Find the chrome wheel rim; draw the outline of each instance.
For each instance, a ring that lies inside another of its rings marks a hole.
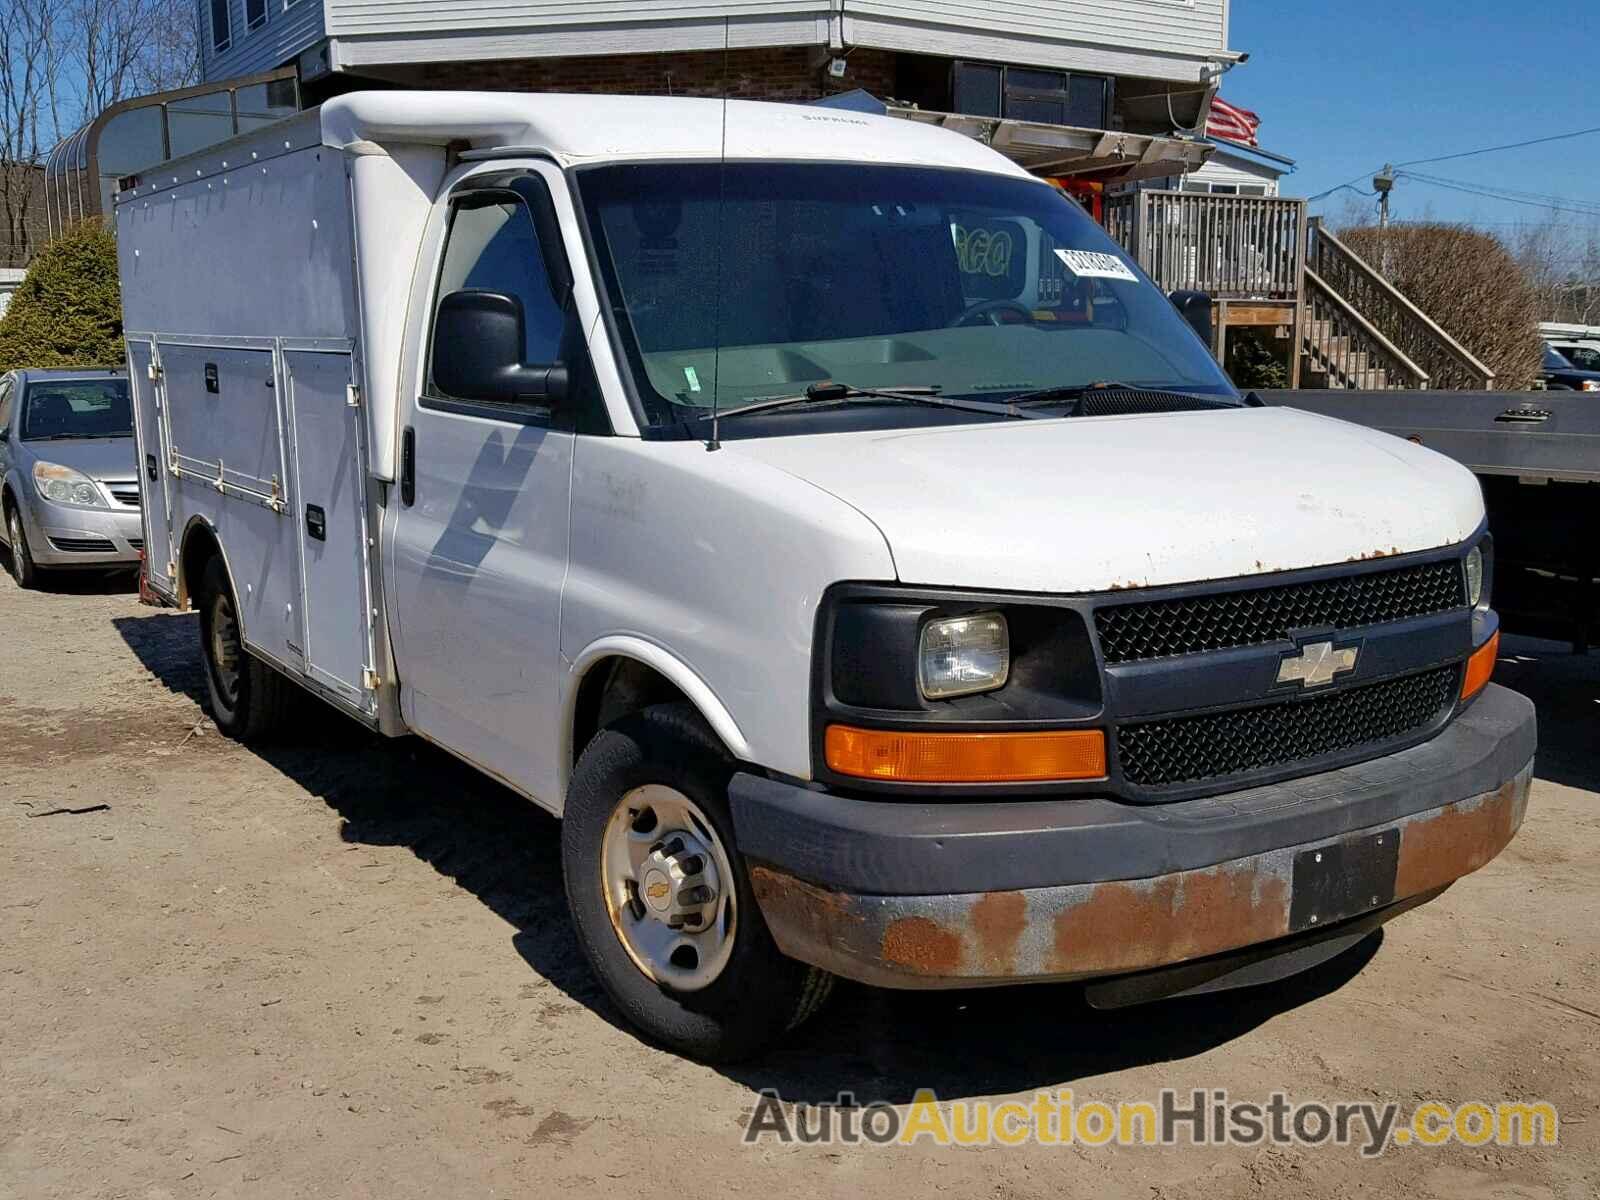
[[[240,675],[238,627],[230,599],[226,595],[220,594],[212,599],[210,618],[210,644],[213,673],[218,689],[231,708],[238,696]]]
[[[680,991],[695,991],[710,985],[721,973],[731,956],[736,931],[737,905],[731,865],[715,829],[697,805],[677,789],[652,783],[629,791],[611,815],[602,838],[601,863],[608,913],[619,940],[640,971],[656,982]]]

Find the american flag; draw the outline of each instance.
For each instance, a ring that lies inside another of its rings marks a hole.
[[[1228,103],[1219,97],[1213,99],[1206,127],[1206,135],[1254,147],[1258,146],[1257,135],[1261,118],[1255,113]]]

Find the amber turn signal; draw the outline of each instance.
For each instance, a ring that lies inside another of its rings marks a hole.
[[[825,757],[828,768],[841,775],[884,781],[928,783],[1007,783],[1097,779],[1106,776],[1105,736],[1102,730],[987,733],[959,733],[876,730],[832,724],[825,733]]]
[[[1489,683],[1496,663],[1498,653],[1499,635],[1498,630],[1485,644],[1473,652],[1467,663],[1461,690],[1461,699],[1466,700],[1476,695]]]

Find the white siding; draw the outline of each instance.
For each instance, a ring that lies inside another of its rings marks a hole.
[[[537,30],[576,25],[615,27],[652,22],[721,23],[723,19],[796,15],[825,16],[837,6],[835,0],[597,0],[512,0],[490,5],[481,0],[326,0],[328,32],[336,37],[495,30]]]
[[[974,36],[1010,40],[1046,49],[1075,43],[1108,52],[1141,51],[1196,57],[1226,49],[1228,0],[843,0],[847,34],[853,24],[876,30],[888,21],[907,31],[923,30],[925,37],[938,41],[942,54],[950,34],[969,42]]]
[[[1219,150],[1198,169],[1189,174],[1188,179],[1208,183],[1241,186],[1266,186],[1268,195],[1278,195],[1278,179],[1282,172],[1261,164],[1229,155]]]
[[[1197,81],[1206,56],[1226,49],[1229,0],[493,0],[325,0],[327,32],[339,42],[338,59],[346,67],[375,64],[716,48],[726,35],[733,46],[823,44],[842,35],[845,44],[954,57],[965,57],[1176,80]]]
[[[199,6],[203,77],[208,82],[254,74],[291,63],[304,50],[318,43],[324,35],[324,0],[297,0],[286,6],[284,0],[267,0],[267,19],[264,25],[254,30],[246,29],[245,0],[229,0],[232,31],[231,45],[220,54],[213,49],[210,0],[196,0]]]

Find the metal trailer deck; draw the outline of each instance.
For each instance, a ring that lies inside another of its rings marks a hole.
[[[1435,449],[1469,467],[1481,479],[1495,542],[1496,605],[1510,630],[1571,640],[1576,652],[1587,652],[1600,620],[1600,396],[1555,392],[1277,390],[1258,393],[1267,404],[1298,408],[1376,428]]]

